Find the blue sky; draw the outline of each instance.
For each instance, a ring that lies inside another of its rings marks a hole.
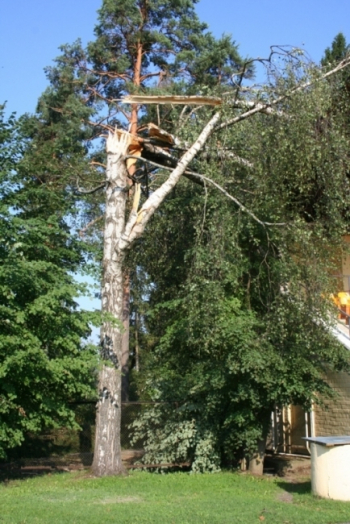
[[[85,43],[93,39],[93,29],[97,19],[97,11],[103,0],[2,0],[0,15],[0,104],[7,100],[7,112],[16,111],[18,115],[28,112],[34,112],[38,98],[47,85],[44,69],[59,53],[58,47],[63,44],[72,42],[79,38]],[[207,22],[211,31],[217,36],[229,32],[238,45],[242,57],[268,57],[270,45],[287,44],[304,48],[315,62],[319,62],[325,48],[330,45],[335,35],[341,31],[350,43],[350,0],[335,0],[325,8],[319,0],[241,0],[201,0],[197,5],[197,12],[201,20]],[[98,302],[86,299],[83,303],[86,308],[98,307]]]
[[[85,43],[93,38],[93,29],[97,18],[96,12],[103,0],[2,0],[0,15],[0,103],[7,101],[7,109],[18,113],[33,112],[38,98],[47,85],[43,69],[59,54],[58,48],[61,44],[70,43],[80,37]],[[268,56],[270,44],[288,44],[304,48],[317,63],[320,59],[325,48],[330,45],[335,35],[341,30],[350,42],[350,0],[335,0],[330,4],[324,4],[318,0],[239,0],[201,0],[197,5],[197,11],[201,20],[205,21],[216,36],[229,32],[238,45],[242,56]]]

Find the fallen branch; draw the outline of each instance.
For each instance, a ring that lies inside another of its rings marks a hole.
[[[220,191],[228,198],[235,202],[244,212],[248,214],[258,223],[263,226],[275,226],[279,227],[288,225],[288,223],[277,223],[261,221],[259,218],[235,197],[234,197],[229,193],[221,186],[206,176],[192,171],[187,170],[182,174],[185,176],[192,179],[195,178],[208,182],[218,189]],[[146,161],[156,166],[167,170],[172,171],[172,169],[168,167],[160,165],[153,162]]]
[[[206,105],[213,106],[220,106],[222,103],[222,99],[217,97],[195,96],[186,96],[166,95],[162,96],[152,95],[127,95],[120,100],[124,103],[137,104],[159,104],[188,105],[198,105],[202,106]]]
[[[221,186],[215,182],[211,179],[205,176],[191,171],[187,171],[186,173],[199,178],[208,182],[215,187],[220,191],[228,198],[236,203],[244,212],[248,214],[258,223],[263,226],[276,226],[280,227],[283,226],[287,226],[288,224],[284,222],[282,223],[276,223],[261,221],[258,217],[236,198],[230,194]]]
[[[177,166],[172,172],[168,178],[158,189],[153,192],[142,206],[139,213],[131,212],[123,235],[121,236],[118,247],[120,252],[130,247],[133,241],[141,236],[148,222],[155,211],[169,193],[175,186],[183,174],[186,170],[188,165],[196,155],[203,147],[208,138],[212,134],[221,115],[218,111],[212,118],[202,131],[198,138],[191,147],[182,157],[179,161]]]

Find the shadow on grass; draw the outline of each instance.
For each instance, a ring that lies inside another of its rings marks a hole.
[[[31,477],[48,475],[55,473],[63,473],[69,471],[73,471],[86,469],[90,467],[92,463],[92,453],[77,453],[65,455],[40,458],[22,459],[6,462],[8,463],[0,463],[0,482],[6,482],[10,480],[31,478]]]
[[[291,494],[296,494],[303,495],[310,494],[311,492],[311,481],[300,481],[296,480],[291,482],[281,480],[276,482],[277,486],[278,486],[285,491]]]
[[[14,463],[7,465],[2,465],[0,468],[0,483],[6,484],[11,481],[20,480],[24,480],[35,477],[39,476],[43,476],[60,473],[64,473],[68,470],[66,468],[44,467],[32,467],[30,468],[23,466],[19,463]]]

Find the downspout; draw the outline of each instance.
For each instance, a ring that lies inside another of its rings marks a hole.
[[[316,436],[315,421],[315,414],[314,407],[314,403],[312,400],[311,404],[310,417],[310,425],[311,437],[315,437]]]
[[[276,425],[275,421],[276,417],[276,406],[273,411],[271,413],[271,423],[272,441],[272,447],[273,453],[276,453]]]
[[[309,412],[305,411],[305,435],[306,439],[309,437]],[[306,445],[307,450],[311,455],[310,446],[308,440],[306,440]]]
[[[311,408],[309,412],[305,412],[305,435],[307,439],[309,436],[309,422],[310,424],[310,429],[311,437],[315,437],[315,419],[314,404],[312,401],[311,406]],[[311,456],[311,454],[309,441],[306,440],[306,447]]]

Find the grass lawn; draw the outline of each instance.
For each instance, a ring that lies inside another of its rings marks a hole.
[[[159,474],[133,471],[130,476],[98,479],[89,477],[85,471],[50,475],[0,484],[0,524],[31,524],[35,523],[56,524],[144,523],[189,524],[237,523],[252,524],[331,524],[350,523],[350,503],[319,499],[311,495],[309,482],[290,483],[279,478],[257,478],[244,474],[224,472],[216,474],[192,475],[187,473]]]

